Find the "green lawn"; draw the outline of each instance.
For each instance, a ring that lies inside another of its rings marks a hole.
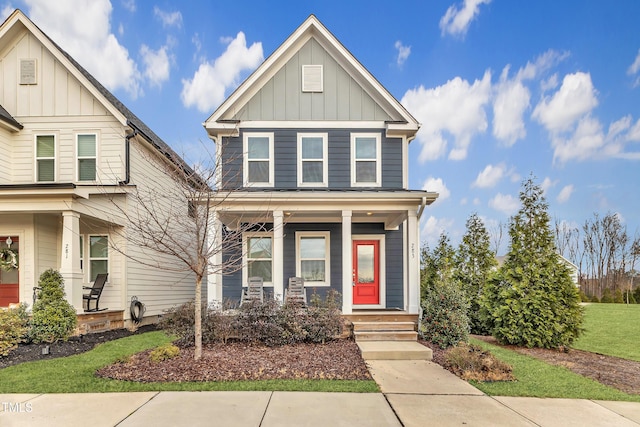
[[[0,393],[78,393],[101,392],[150,391],[246,391],[250,390],[263,391],[318,391],[341,392],[379,392],[378,385],[373,381],[302,380],[239,381],[235,382],[197,382],[175,383],[142,383],[111,380],[94,376],[96,370],[126,356],[161,345],[170,341],[164,333],[158,331],[128,337],[102,344],[88,352],[74,356],[43,361],[31,362],[0,369]]]
[[[596,303],[585,305],[585,332],[576,342],[574,347],[582,350],[619,357],[631,360],[640,361],[640,346],[638,342],[638,333],[640,325],[640,304],[600,304]]]
[[[640,402],[640,395],[630,395],[572,372],[565,368],[547,364],[537,359],[477,340],[471,339],[472,343],[487,349],[501,360],[511,365],[518,381],[510,382],[503,382],[483,383],[475,381],[470,381],[473,385],[488,395],[499,396],[520,396],[554,398],[568,398]]]

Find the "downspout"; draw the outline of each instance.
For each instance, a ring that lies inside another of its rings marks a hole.
[[[130,139],[134,137],[138,134],[137,130],[134,128],[132,133],[125,136],[125,178],[123,181],[119,181],[118,185],[128,185],[130,182]]]
[[[422,197],[422,201],[419,209],[417,215],[417,220],[420,221],[422,215],[425,207],[426,205],[426,197]]]

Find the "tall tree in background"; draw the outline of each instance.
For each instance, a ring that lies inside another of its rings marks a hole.
[[[535,183],[532,176],[523,182],[520,194],[521,208],[511,220],[509,228],[510,246],[505,262],[496,275],[488,283],[482,301],[482,308],[492,323],[492,333],[500,342],[530,347],[556,348],[571,345],[580,333],[583,316],[577,289],[572,282],[568,268],[560,259],[554,241],[554,235],[551,229],[547,204],[541,187]]]
[[[456,257],[456,273],[470,303],[469,316],[471,329],[471,333],[478,334],[488,334],[489,330],[482,322],[480,314],[480,298],[493,269],[497,264],[495,255],[491,248],[490,237],[482,219],[474,212],[466,221],[466,231],[459,246]]]

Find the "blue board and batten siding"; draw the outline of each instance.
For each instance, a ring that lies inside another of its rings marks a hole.
[[[297,189],[297,133],[328,133],[328,189],[346,189],[351,187],[351,133],[381,133],[382,184],[381,189],[403,189],[403,183],[402,138],[386,138],[384,130],[374,129],[367,130],[331,129],[254,129],[246,132],[263,132],[274,133],[274,189]],[[222,146],[223,184],[223,189],[236,190],[242,188],[243,150],[243,130],[238,137],[224,137]]]
[[[330,287],[317,287],[307,284],[307,294],[309,298],[314,291],[324,298],[328,289],[334,289],[342,294],[342,225],[338,223],[310,224],[303,224],[293,223],[284,225],[283,256],[283,274],[284,280],[283,289],[286,289],[288,277],[296,276],[296,245],[295,232],[300,231],[330,231]],[[404,302],[403,285],[404,270],[403,253],[403,237],[402,226],[397,230],[385,231],[383,224],[374,224],[365,223],[351,225],[354,237],[360,234],[385,234],[385,252],[386,278],[386,308],[394,308],[403,309]],[[239,270],[223,276],[223,300],[239,301],[242,287],[242,271]],[[230,260],[231,254],[223,253],[223,260]],[[267,295],[273,292],[270,288],[266,288]]]

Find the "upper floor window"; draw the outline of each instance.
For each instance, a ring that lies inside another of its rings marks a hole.
[[[51,182],[55,181],[55,135],[36,135],[36,182]]]
[[[271,285],[273,280],[272,278],[273,270],[272,271],[273,263],[273,238],[271,233],[259,232],[246,234],[244,242],[246,246],[244,251],[247,268],[244,271],[244,283],[247,283],[249,277],[262,277],[264,285]]]
[[[327,186],[328,177],[327,152],[327,133],[304,133],[298,135],[298,186]]]
[[[96,143],[97,138],[96,134],[79,134],[77,137],[77,165],[78,181],[95,181],[96,179],[97,141]]]
[[[352,186],[381,186],[381,141],[380,134],[376,133],[351,134],[351,176]]]
[[[243,150],[244,154],[243,171],[244,185],[249,186],[253,185],[258,186],[273,186],[274,182],[274,160],[273,133],[244,133],[243,142]]]

